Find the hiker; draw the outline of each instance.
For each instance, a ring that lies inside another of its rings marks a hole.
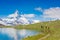
[[[43,28],[43,26],[40,27]]]

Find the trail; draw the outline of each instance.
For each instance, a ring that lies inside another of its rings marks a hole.
[[[48,37],[49,36],[51,35],[49,34],[47,34],[47,35],[37,40],[42,40]]]

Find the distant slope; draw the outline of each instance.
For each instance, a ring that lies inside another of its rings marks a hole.
[[[49,37],[43,40],[60,40],[60,21],[58,20],[56,21],[55,21],[52,23],[50,25],[51,29],[50,27],[51,31],[53,31]]]
[[[60,20],[56,20],[56,21],[44,22],[38,24],[40,24],[45,27],[45,26],[49,27],[49,30],[52,31],[47,33],[52,34],[50,36],[42,40],[60,40]],[[38,35],[37,36],[29,37],[25,39],[24,37],[24,40],[33,40],[34,37],[34,40],[37,40],[41,38],[43,36]],[[35,25],[36,27],[36,24]],[[39,38],[39,36],[40,36],[40,37]],[[37,37],[37,38],[36,39],[36,37]]]
[[[41,28],[41,26],[45,27],[45,26],[49,27],[53,27],[60,26],[60,20],[55,20],[57,21],[53,21],[43,22],[33,24],[25,25],[19,25],[15,26],[15,28],[20,29],[24,28],[27,29],[36,29],[37,30]]]
[[[19,29],[25,29],[36,30],[40,30],[41,23],[40,25],[40,23],[35,23],[37,24],[33,24],[25,25],[19,25],[14,27],[14,28]]]

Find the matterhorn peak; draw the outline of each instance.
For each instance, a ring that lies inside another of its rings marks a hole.
[[[17,9],[13,14],[8,15],[8,17],[17,17],[19,12],[18,11]]]
[[[14,14],[18,14],[19,12],[17,9]]]
[[[27,18],[23,15],[25,14],[22,14],[22,11],[19,16],[19,11],[17,9],[15,12],[7,16],[6,18],[0,19],[0,24],[11,26],[21,24],[26,24],[24,25],[31,24],[32,24],[40,22],[39,20],[31,20],[31,21]]]

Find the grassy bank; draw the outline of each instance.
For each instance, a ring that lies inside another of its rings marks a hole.
[[[60,21],[59,20],[56,20],[56,21],[44,22],[41,25],[43,25],[45,27],[46,26],[49,27],[50,32],[47,33],[52,34],[50,36],[42,40],[60,40]],[[41,37],[44,36],[43,34],[42,36],[40,34],[35,36],[27,37],[27,38],[25,38],[24,40],[37,40],[40,39]],[[45,31],[45,32],[47,32]],[[46,34],[45,35],[46,35]]]
[[[44,33],[43,34],[39,34],[32,36],[28,36],[27,38],[21,39],[24,40],[36,40],[45,36],[46,35],[48,34]]]
[[[40,28],[41,24],[39,23],[35,24],[33,24],[27,25],[20,25],[13,27],[16,29],[24,29],[31,30],[35,30],[40,31],[41,27]]]

